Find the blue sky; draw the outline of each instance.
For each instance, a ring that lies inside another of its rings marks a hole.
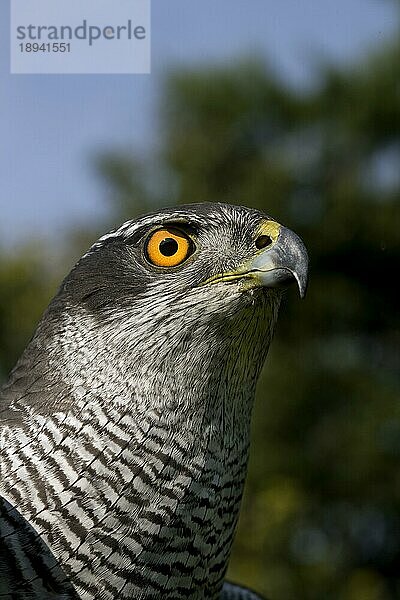
[[[281,74],[297,85],[303,85],[310,81],[313,66],[323,57],[343,63],[354,60],[370,49],[380,46],[395,28],[397,19],[395,3],[388,0],[248,0],[152,0],[152,74],[146,75],[9,75],[9,0],[0,0],[0,215],[0,243],[22,243],[33,236],[43,236],[54,240],[74,224],[89,223],[106,214],[105,193],[90,164],[95,153],[109,148],[127,148],[139,153],[147,152],[157,141],[157,105],[161,98],[161,84],[166,71],[172,65],[235,60],[241,53],[255,52],[267,58]]]

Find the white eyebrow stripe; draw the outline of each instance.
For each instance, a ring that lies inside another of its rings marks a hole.
[[[138,229],[144,226],[155,224],[159,218],[161,223],[172,218],[182,216],[177,214],[175,210],[170,212],[166,212],[159,215],[155,214],[144,216],[137,220],[129,220],[125,222],[117,229],[111,230],[99,238],[90,248],[84,256],[85,256],[104,245],[104,242],[110,239],[125,238],[129,237]]]
[[[154,219],[154,215],[151,217],[145,217],[139,220],[140,221],[129,220],[125,222],[117,229],[112,230],[101,236],[89,249],[84,256],[86,256],[93,251],[98,249],[103,246],[106,241],[110,239],[124,238],[129,237],[133,233],[140,227],[147,224],[151,224]]]
[[[235,216],[237,228],[241,224],[245,225],[249,214],[249,209],[232,205],[216,204],[214,208],[210,205],[206,213],[196,214],[195,210],[188,210],[188,206],[169,210],[161,209],[159,213],[156,212],[126,221],[116,229],[110,231],[101,236],[90,248],[83,258],[103,247],[108,240],[119,239],[123,240],[130,237],[140,228],[147,226],[162,224],[169,220],[187,218],[195,219],[196,225],[211,224],[216,227],[223,226],[232,221],[232,217]],[[265,215],[260,213],[260,218],[270,218]],[[197,206],[194,203],[193,208]]]

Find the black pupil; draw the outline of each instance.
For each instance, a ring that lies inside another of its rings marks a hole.
[[[159,249],[160,253],[164,256],[169,257],[175,255],[178,250],[178,244],[176,240],[172,238],[166,238],[160,242]]]

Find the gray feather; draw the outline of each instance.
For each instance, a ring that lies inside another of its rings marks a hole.
[[[237,520],[247,468],[250,421],[256,383],[268,350],[281,297],[281,290],[245,287],[242,281],[204,285],[209,278],[237,267],[254,254],[256,231],[266,215],[241,207],[207,204],[167,210],[129,222],[99,240],[65,279],[3,390],[0,405],[0,496],[0,598],[109,600],[148,599],[250,599],[258,596],[226,583],[222,589]],[[196,241],[196,251],[181,267],[168,270],[151,267],[142,248],[151,230],[169,223],[189,228]]]

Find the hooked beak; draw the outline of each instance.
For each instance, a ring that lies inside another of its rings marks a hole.
[[[274,221],[268,220],[263,223],[260,230],[260,238],[265,237],[269,243],[262,249],[257,252],[254,257],[247,261],[236,270],[217,275],[206,281],[205,284],[242,279],[251,280],[257,287],[284,288],[296,280],[299,289],[300,297],[304,298],[306,292],[308,279],[308,256],[304,243],[294,232]]]
[[[299,289],[300,297],[304,298],[306,292],[308,279],[308,255],[304,244],[300,238],[292,231],[286,227],[280,226],[276,241],[270,246],[266,248],[246,265],[246,270],[260,281],[261,285],[267,287],[276,287],[278,288],[287,287],[291,282],[296,281]]]

